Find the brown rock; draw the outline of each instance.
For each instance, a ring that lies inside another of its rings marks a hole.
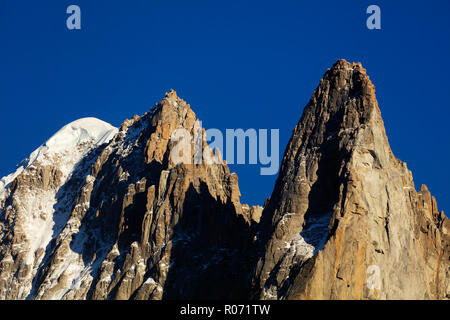
[[[325,75],[306,107],[287,147],[274,191],[264,211],[261,223],[264,237],[261,244],[265,252],[258,262],[255,277],[256,296],[265,299],[440,299],[449,297],[449,249],[448,220],[443,214],[438,215],[436,203],[425,186],[416,193],[411,173],[403,163],[394,157],[388,142],[375,95],[375,88],[361,65],[339,60]],[[373,282],[374,269],[379,271],[377,282]]]

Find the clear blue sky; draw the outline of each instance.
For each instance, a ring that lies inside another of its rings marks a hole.
[[[172,87],[192,106],[206,128],[280,128],[280,158],[304,107],[325,71],[339,58],[362,62],[376,86],[378,99],[392,148],[396,156],[407,163],[414,176],[417,189],[424,182],[436,197],[440,209],[450,212],[449,120],[450,116],[450,36],[450,2],[446,0],[408,1],[323,0],[309,1],[292,0],[252,1],[237,0],[217,1],[208,0],[158,1],[43,0],[35,1],[0,0],[0,73],[1,139],[0,176],[11,173],[19,162],[65,124],[82,117],[94,116],[117,126],[135,114],[143,114]],[[230,168],[238,173],[243,203],[260,204],[271,194],[276,176],[259,176],[259,165],[237,166]],[[82,31],[69,31],[66,27],[66,8],[72,4],[80,5],[82,12]],[[366,9],[371,3],[381,6],[382,30],[371,31],[366,28]]]

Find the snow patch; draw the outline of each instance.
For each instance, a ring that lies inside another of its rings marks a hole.
[[[299,256],[304,257],[304,260],[311,258],[313,254],[315,247],[305,241],[303,237],[299,234],[297,234],[291,241],[287,242],[285,248],[294,256]]]
[[[328,234],[328,227],[333,214],[332,211],[322,215],[312,215],[306,218],[306,224],[304,229],[302,230],[301,235],[308,244],[312,245],[315,249],[314,254],[323,249],[326,243]]]

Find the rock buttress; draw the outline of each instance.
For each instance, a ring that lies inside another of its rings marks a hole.
[[[254,298],[269,299],[440,299],[449,297],[449,221],[442,212],[438,212],[436,201],[424,186],[418,193],[406,164],[395,158],[390,148],[375,95],[375,89],[362,65],[339,60],[327,71],[306,107],[286,149],[274,191],[263,212],[260,232],[260,258],[256,267],[254,279]]]

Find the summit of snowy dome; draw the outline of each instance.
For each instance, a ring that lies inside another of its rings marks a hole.
[[[117,133],[118,129],[110,124],[99,119],[91,117],[79,119],[68,124],[61,129],[48,140],[44,145],[50,151],[57,152],[70,149],[85,142],[91,142],[95,145],[100,145],[110,140]]]
[[[111,130],[117,129],[117,128],[108,123],[97,118],[91,117],[85,117],[87,118],[82,118],[74,121],[64,126],[59,132],[65,129],[70,127],[74,130],[81,129],[83,129],[93,134],[93,135],[97,135]]]
[[[96,118],[89,117],[80,119],[72,122],[66,125],[58,131],[49,139],[19,164],[16,171],[5,177],[0,180],[0,201],[5,195],[6,190],[12,181],[20,174],[34,163],[38,161],[42,163],[46,163],[53,160],[47,160],[52,158],[46,156],[57,154],[60,160],[59,168],[67,174],[69,174],[76,164],[90,148],[99,146],[110,141],[117,133],[118,129],[110,124]]]
[[[99,119],[90,117],[76,120],[66,125],[57,132],[41,146],[32,153],[21,165],[25,168],[32,164],[35,160],[40,159],[46,154],[51,154],[67,152],[75,149],[80,145],[86,143],[93,147],[101,145],[110,141],[115,136],[119,129],[110,124]]]

